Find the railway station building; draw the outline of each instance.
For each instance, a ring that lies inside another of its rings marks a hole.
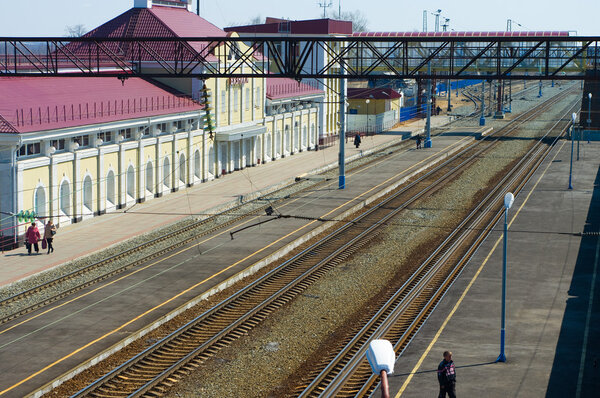
[[[111,77],[33,77],[1,77],[0,80],[0,177],[0,243],[5,248],[14,247],[29,226],[14,215],[24,211],[35,212],[41,222],[50,217],[61,225],[78,222],[171,193],[250,166],[255,166],[317,147],[323,119],[321,114],[326,92],[314,83],[300,83],[290,79],[250,78],[214,78],[203,81],[194,77],[157,79],[128,78],[122,81]],[[135,0],[133,8],[89,32],[85,37],[218,37],[230,35],[192,12],[192,1]],[[209,62],[230,63],[236,56],[216,47],[210,53]],[[174,48],[157,44],[153,49],[167,65],[174,62]],[[194,56],[208,43],[187,43],[185,50]],[[85,43],[71,44],[69,49],[74,55],[86,53]],[[126,59],[129,48],[116,46],[110,49]],[[148,62],[140,66],[146,70],[162,67]],[[207,129],[205,117],[208,111],[214,128]],[[209,93],[208,102],[203,99],[205,90]]]

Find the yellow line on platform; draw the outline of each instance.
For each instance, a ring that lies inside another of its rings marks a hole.
[[[277,243],[293,235],[312,224],[317,222],[317,220],[313,220],[249,255],[201,281],[139,315],[123,324],[73,351],[66,355],[0,392],[1,396],[50,369],[96,343],[116,333],[140,319],[187,293],[223,273],[245,261]],[[440,152],[436,152],[411,166],[400,173],[398,173],[379,184],[349,200],[321,216],[321,218],[325,217],[359,198],[360,198],[419,165],[440,154]],[[154,263],[153,264],[163,261],[195,247],[203,243],[203,241],[181,250],[169,256]],[[447,147],[445,152],[465,140],[472,137],[466,137]],[[149,265],[139,270],[146,269]],[[117,279],[122,280],[127,276]],[[71,302],[77,300],[75,299],[68,301]],[[99,288],[93,290],[96,292]]]
[[[487,263],[503,238],[503,233],[497,240],[477,271],[444,321],[440,327],[432,340],[414,367],[396,395],[395,398],[399,398],[403,394],[410,383],[414,375],[419,369],[433,347],[441,335],[450,320],[453,316]],[[553,160],[557,157],[565,143],[564,141],[552,159],[548,164],[517,211],[511,219],[508,228],[511,226],[532,195],[551,165]]]

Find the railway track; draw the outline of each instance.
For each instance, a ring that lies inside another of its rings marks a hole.
[[[516,194],[520,191],[547,156],[569,125],[568,118],[573,109],[569,109],[562,115],[565,120],[559,120],[497,184],[492,190],[434,252],[397,291],[380,303],[376,313],[370,314],[363,327],[340,344],[337,350],[310,375],[306,384],[298,390],[298,397],[334,396],[339,397],[360,397],[369,396],[378,386],[380,376],[374,375],[366,359],[366,352],[369,342],[373,339],[384,338],[391,341],[397,354],[402,353],[465,266],[475,251],[492,230],[503,213],[502,204],[505,193],[511,191]],[[560,133],[549,146],[544,144],[546,138],[557,129]]]
[[[160,396],[171,386],[221,349],[260,323],[271,313],[290,301],[330,269],[339,264],[373,239],[380,231],[380,226],[418,199],[435,191],[459,174],[493,145],[487,139],[475,143],[431,170],[353,219],[343,223],[336,230],[274,269],[259,279],[146,349],[128,361],[76,393],[73,397],[86,396],[106,397],[111,396]],[[502,130],[505,136],[515,130],[518,124],[532,119],[537,113],[563,98],[566,92],[559,97],[548,101],[531,111],[522,114]],[[476,149],[483,142],[490,144]],[[502,137],[496,137],[494,142],[499,142]],[[468,152],[473,152],[470,156],[466,156]]]
[[[30,305],[25,306],[0,319],[0,325],[32,312],[110,278],[129,270],[147,263],[176,249],[217,232],[228,226],[233,225],[257,214],[262,214],[267,208],[299,195],[305,191],[325,184],[328,182],[324,179],[311,181],[309,185],[291,195],[280,196],[279,193],[290,188],[288,186],[257,199],[238,206],[163,235],[129,249],[86,266],[34,287],[0,300],[0,308],[5,307],[13,303],[36,296],[52,288],[66,284],[79,278],[84,279],[89,274],[112,264],[140,253],[145,253],[139,259],[132,261],[74,285],[48,297],[44,297]],[[412,145],[410,142],[403,141],[379,154],[373,154],[372,160],[359,166],[347,168],[351,171],[358,167],[363,167],[374,162],[380,162]],[[177,241],[157,250],[155,247],[170,240]],[[216,226],[208,228],[205,226],[225,218],[226,220],[218,221]],[[250,211],[244,209],[249,203],[255,204]],[[259,204],[262,200],[265,204]]]

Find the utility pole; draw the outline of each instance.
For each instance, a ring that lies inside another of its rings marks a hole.
[[[332,2],[331,1],[328,3],[325,1],[321,2],[319,2],[319,7],[323,8],[323,18],[326,18],[326,12],[327,8],[328,8],[332,6]]]
[[[479,121],[480,126],[485,126],[485,80],[482,81],[481,96],[481,110],[480,123]]]
[[[450,19],[449,18],[445,18],[445,21],[443,25],[442,26],[443,32],[447,32],[447,27],[448,29]]]
[[[341,0],[339,0],[338,5],[338,19],[341,20]]]
[[[424,148],[429,148],[432,146],[431,137],[431,123],[432,101],[432,81],[430,77],[427,81],[427,94],[426,98],[427,102],[426,112],[427,110],[426,127],[426,135],[424,144]],[[431,64],[432,63],[428,62],[428,75],[431,75]]]
[[[346,78],[342,78],[340,81],[340,103],[339,116],[340,138],[339,143],[340,147],[339,152],[339,189],[345,189],[345,146],[346,124],[346,97],[347,93],[346,82]],[[343,57],[340,61],[340,71],[342,75],[346,75],[346,68]]]
[[[427,18],[428,14],[427,10],[424,10],[423,13],[423,32],[427,32],[428,31],[427,22]]]
[[[435,32],[439,32],[439,20],[441,13],[441,11],[443,10],[439,9],[433,14],[435,17]]]

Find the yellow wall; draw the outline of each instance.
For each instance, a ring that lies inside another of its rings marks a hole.
[[[23,187],[22,185],[23,193],[23,202],[21,210],[28,210],[33,211],[35,206],[34,200],[36,188],[41,181],[45,189],[46,201],[48,202],[50,198],[49,165],[26,170],[23,171]],[[50,209],[47,205],[48,213]]]

